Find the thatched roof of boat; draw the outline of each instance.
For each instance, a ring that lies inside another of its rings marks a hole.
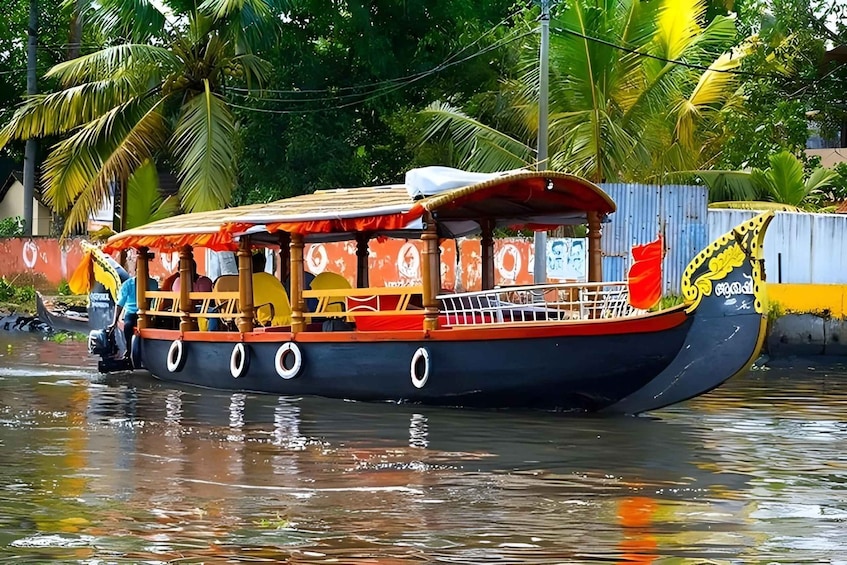
[[[142,246],[157,249],[175,249],[187,244],[215,249],[234,249],[241,235],[247,234],[266,242],[277,241],[279,232],[302,233],[308,241],[346,239],[359,232],[413,237],[421,230],[423,217],[430,212],[438,225],[442,236],[457,236],[478,231],[481,219],[495,220],[498,225],[521,226],[541,229],[569,223],[583,223],[587,212],[612,213],[616,208],[609,196],[593,183],[565,173],[520,171],[500,175],[478,183],[451,189],[429,196],[413,198],[405,185],[331,189],[271,202],[175,216],[122,232],[110,238],[107,248],[113,250]]]

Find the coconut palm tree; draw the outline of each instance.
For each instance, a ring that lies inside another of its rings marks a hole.
[[[109,198],[113,182],[125,187],[127,179],[148,160],[171,163],[180,181],[179,197],[184,211],[200,211],[220,208],[229,203],[236,176],[236,122],[224,97],[225,86],[235,82],[252,87],[262,82],[269,65],[254,53],[261,23],[279,22],[277,0],[206,0],[187,11],[169,10],[166,4],[149,0],[103,0],[92,3],[85,20],[107,31],[105,35],[125,37],[129,40],[54,66],[47,74],[61,81],[61,91],[28,97],[0,132],[0,149],[8,140],[55,136],[61,139],[50,148],[42,169],[46,198],[55,211],[66,215],[65,233],[84,225],[92,211],[97,209]]]
[[[598,181],[642,179],[673,169],[699,167],[717,134],[711,123],[716,112],[733,97],[736,76],[728,72],[738,68],[743,51],[723,52],[735,39],[734,21],[721,15],[706,25],[704,21],[706,3],[702,0],[574,0],[562,5],[551,21],[550,70],[549,154],[552,168],[568,171]],[[536,47],[528,44],[526,60],[518,79],[504,82],[488,119],[469,115],[448,102],[433,103],[423,114],[430,119],[424,138],[431,141],[446,133],[457,155],[457,165],[479,170],[499,170],[532,165],[535,160],[535,139],[537,134],[539,78]]]

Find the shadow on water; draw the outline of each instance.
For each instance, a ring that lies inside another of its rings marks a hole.
[[[0,559],[37,562],[160,562],[421,563],[652,563],[829,562],[840,557],[847,510],[842,501],[847,475],[842,451],[847,435],[843,367],[813,371],[803,367],[753,372],[702,398],[641,418],[576,417],[544,412],[480,411],[229,393],[168,385],[144,375],[97,376],[81,344],[55,344],[19,338],[10,350],[0,341],[6,360],[0,372],[0,447],[13,456],[0,470],[3,488],[0,498]]]

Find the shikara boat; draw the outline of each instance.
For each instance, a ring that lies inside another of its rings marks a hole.
[[[617,207],[601,188],[584,179],[555,171],[519,171],[490,175],[431,168],[409,171],[404,185],[325,190],[274,202],[178,216],[119,233],[110,239],[106,251],[138,250],[137,276],[147,277],[147,250],[180,251],[180,291],[150,291],[138,285],[139,320],[132,351],[133,362],[160,379],[204,387],[288,395],[313,395],[362,401],[386,401],[474,407],[522,407],[634,414],[667,406],[703,394],[748,368],[757,355],[765,334],[767,303],[761,245],[772,214],[763,214],[736,227],[700,252],[685,270],[681,286],[685,303],[665,309],[637,309],[631,304],[628,283],[602,280],[600,241],[603,222]],[[588,225],[588,282],[494,287],[494,229],[504,226],[543,229],[570,224]],[[368,241],[379,236],[421,240],[421,281],[417,286],[377,289],[368,285]],[[475,234],[481,235],[482,291],[441,293],[439,239]],[[356,285],[305,286],[304,244],[339,240],[355,240],[358,260]],[[192,291],[192,255],[195,248],[236,251],[239,275],[216,281],[213,292]],[[268,247],[278,250],[282,268],[277,277],[291,282],[286,296],[259,299],[251,271],[251,252]]]

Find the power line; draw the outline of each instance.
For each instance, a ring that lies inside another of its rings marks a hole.
[[[309,102],[333,100],[366,96],[364,98],[333,106],[320,108],[289,110],[251,107],[237,104],[230,102],[229,104],[236,108],[270,114],[306,114],[341,109],[364,103],[407,87],[413,83],[442,71],[447,68],[466,62],[513,41],[520,39],[535,32],[534,30],[514,35],[497,42],[461,59],[442,63],[427,71],[406,77],[404,82],[391,81],[384,86],[369,92],[341,95],[334,97],[326,97],[318,99],[289,101],[278,99],[270,99],[275,102]]]
[[[759,73],[732,69],[719,69],[675,59],[671,59],[648,53],[624,46],[610,41],[595,37],[586,35],[570,29],[564,28],[556,28],[556,31],[582,38],[586,40],[604,45],[641,57],[648,58],[689,68],[696,70],[707,71],[730,74],[754,78],[773,79],[781,79],[790,78],[797,81],[813,83],[821,79],[808,79],[800,77],[786,77],[783,75]]]
[[[262,92],[274,94],[291,94],[314,93],[342,92],[350,90],[358,90],[371,87],[377,87],[387,84],[402,82],[435,72],[448,66],[452,66],[452,61],[485,38],[493,33],[507,22],[521,13],[524,9],[520,9],[509,15],[469,44],[463,47],[434,68],[407,76],[351,86],[321,89],[276,90],[272,89],[261,90]],[[518,38],[517,37],[509,39],[507,35],[493,44],[499,46]],[[249,93],[249,89],[238,87],[233,87],[228,90],[240,92]],[[534,33],[529,31],[520,37]],[[338,98],[340,96],[334,96],[330,99]],[[481,54],[478,52],[471,57]]]

